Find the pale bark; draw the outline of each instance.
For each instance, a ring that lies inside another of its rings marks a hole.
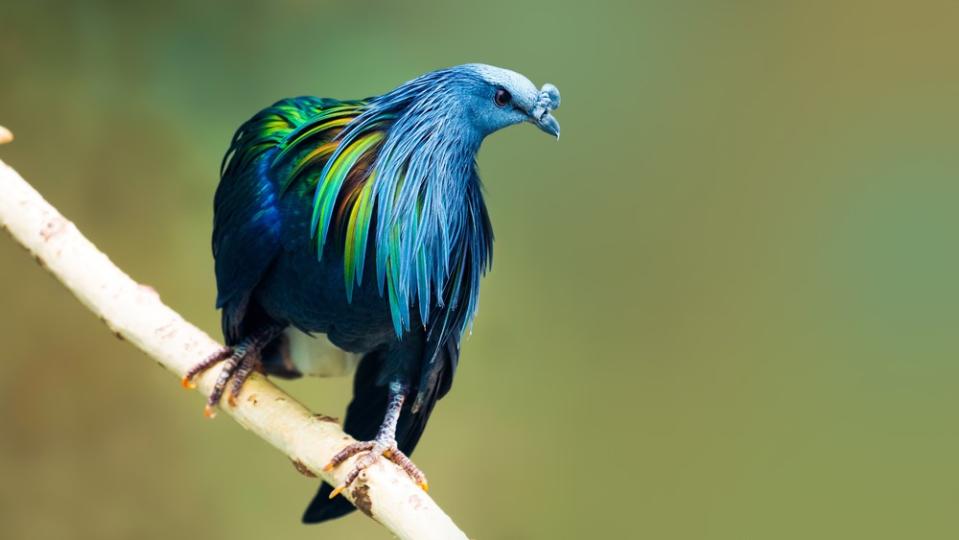
[[[219,349],[221,345],[165,305],[151,287],[137,283],[117,267],[36,191],[11,168],[0,160],[0,225],[118,336],[130,342],[161,365],[179,376],[205,356]],[[336,421],[322,415],[315,415],[259,374],[254,374],[243,388],[235,408],[223,403],[223,412],[288,456],[298,471],[308,476],[316,476],[337,486],[352,468],[352,459],[329,474],[322,469],[336,452],[355,440],[343,432]],[[402,539],[463,539],[467,538],[432,499],[395,465],[381,459],[362,474],[344,494],[354,505]],[[215,367],[196,380],[198,391],[208,395],[219,370]],[[13,140],[8,131],[0,127],[0,143]]]

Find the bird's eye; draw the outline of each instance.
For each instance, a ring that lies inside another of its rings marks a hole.
[[[498,88],[494,96],[494,101],[497,106],[502,107],[507,106],[510,102],[512,97],[510,93],[506,90],[502,88]]]

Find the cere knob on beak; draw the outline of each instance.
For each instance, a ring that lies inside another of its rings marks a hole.
[[[549,112],[559,107],[560,103],[560,94],[558,88],[552,84],[546,83],[542,87],[539,93],[536,103],[530,113],[530,120],[543,131],[552,135],[559,139],[560,133],[560,126],[558,122]]]

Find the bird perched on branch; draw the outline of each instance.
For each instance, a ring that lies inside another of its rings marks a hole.
[[[183,380],[188,387],[197,374],[218,362],[224,362],[205,412],[210,416],[228,387],[231,403],[254,369],[282,377],[345,374],[355,367],[354,395],[343,428],[359,441],[339,451],[328,466],[329,470],[362,452],[344,484],[335,488],[323,485],[302,518],[307,524],[338,517],[354,509],[346,500],[334,498],[381,455],[399,465],[425,489],[427,479],[409,459],[436,402],[449,391],[460,353],[460,340],[476,312],[481,276],[491,267],[493,235],[474,158],[485,136],[513,124],[529,122],[558,139],[561,128],[550,112],[560,105],[559,91],[548,83],[538,90],[526,77],[506,69],[471,63],[427,73],[377,98],[349,101],[310,97],[285,99],[259,112],[237,130],[221,167],[221,178],[214,200],[213,253],[226,348],[194,367]]]

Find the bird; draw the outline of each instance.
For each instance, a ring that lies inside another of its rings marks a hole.
[[[460,355],[460,344],[477,311],[481,278],[491,269],[493,233],[475,158],[485,137],[505,127],[526,122],[559,139],[561,127],[552,113],[560,104],[559,90],[550,83],[538,88],[526,77],[511,70],[484,64],[466,64],[430,71],[376,97],[348,100],[306,96],[283,99],[260,111],[238,128],[222,161],[214,202],[212,246],[224,348],[195,365],[182,379],[184,387],[192,387],[195,376],[219,363],[223,363],[204,411],[211,418],[225,393],[232,406],[253,370],[282,378],[353,374],[353,396],[345,415],[344,430],[359,441],[342,448],[325,467],[330,471],[357,455],[354,467],[339,486],[322,485],[302,516],[303,523],[317,523],[348,514],[355,507],[338,495],[378,458],[393,461],[425,490],[428,480],[410,459],[437,401],[449,392]]]

